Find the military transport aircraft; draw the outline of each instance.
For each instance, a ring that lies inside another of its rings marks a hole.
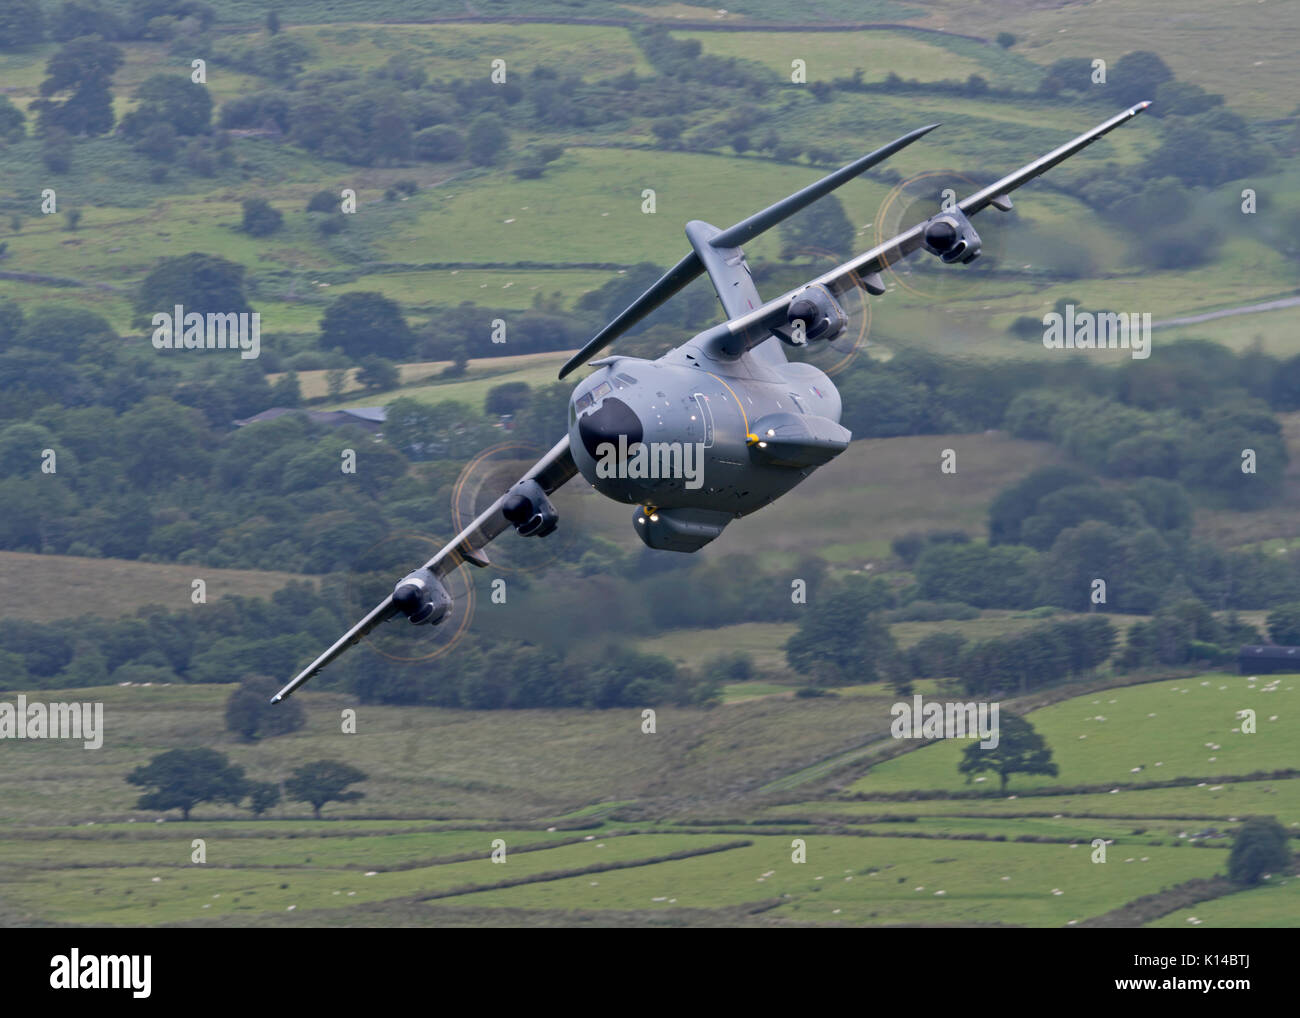
[[[692,250],[568,361],[559,373],[561,380],[699,276],[707,272],[727,318],[653,361],[616,355],[589,361],[596,370],[576,386],[569,406],[568,431],[534,466],[425,564],[397,582],[393,592],[274,696],[278,703],[381,623],[402,614],[413,624],[438,624],[454,605],[443,580],[463,563],[489,566],[486,545],[510,526],[521,535],[543,537],[556,529],[559,515],[547,497],[578,473],[605,497],[635,506],[634,529],[650,548],[692,553],[716,538],[727,524],[773,502],[847,447],[852,434],[840,424],[841,398],[827,375],[809,363],[788,361],[783,347],[828,342],[845,332],[849,321],[842,300],[857,287],[875,296],[885,292],[881,271],[921,247],[946,263],[970,263],[980,254],[981,241],[969,218],[987,207],[1009,211],[1011,192],[1149,108],[1149,99],[1132,107],[894,237],[766,303],[757,292],[740,246],[940,126],[920,127],[723,231],[697,219],[684,228]]]

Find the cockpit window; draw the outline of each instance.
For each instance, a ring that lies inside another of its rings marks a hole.
[[[637,384],[637,380],[633,377],[625,373],[618,373],[615,377],[627,384],[632,385]]]
[[[576,412],[581,412],[614,390],[609,382],[602,382],[591,391],[577,398],[573,405]]]

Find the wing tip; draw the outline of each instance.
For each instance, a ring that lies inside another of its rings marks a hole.
[[[936,122],[915,129],[901,136],[884,148],[891,150],[891,155],[914,143],[924,136],[941,126],[943,122]]]

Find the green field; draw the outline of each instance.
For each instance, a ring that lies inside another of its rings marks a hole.
[[[776,915],[804,921],[866,924],[915,923],[1063,925],[1108,910],[1136,897],[1155,879],[1173,882],[1211,874],[1221,862],[1220,853],[1151,849],[1151,862],[1136,866],[1090,864],[1086,854],[1063,846],[994,845],[975,843],[928,844],[919,855],[914,841],[807,835],[807,863],[792,864],[790,837],[754,837],[755,846],[684,861],[600,875],[594,888],[586,877],[473,894],[463,904],[544,909],[658,909],[716,907],[785,898]]]
[[[428,384],[416,384],[393,393],[372,395],[345,400],[337,404],[328,401],[325,408],[386,405],[395,395],[431,404],[446,401],[460,402],[481,409],[489,391],[498,386],[514,382],[522,382],[532,387],[542,388],[555,383],[559,368],[568,357],[564,352],[556,353],[534,354],[503,358],[483,358],[469,361],[469,373],[464,377],[443,381],[433,376],[437,369],[430,370],[427,375]],[[411,372],[418,379],[419,373]]]
[[[598,288],[612,279],[616,272],[579,269],[528,269],[514,270],[492,269],[441,269],[435,270],[386,273],[350,282],[332,284],[329,293],[333,295],[359,290],[372,290],[378,287],[387,295],[415,312],[427,308],[454,306],[464,300],[471,300],[488,307],[522,311],[532,306],[534,298],[560,293],[571,299]]]
[[[200,807],[189,823],[134,810],[122,773],[162,747],[200,743],[220,747],[259,778],[278,778],[292,762],[338,753],[334,719],[344,699],[329,693],[303,693],[310,719],[306,731],[252,745],[234,743],[220,733],[220,705],[228,686],[83,690],[63,695],[103,701],[108,733],[103,751],[39,740],[6,746],[11,787],[0,823],[0,921],[140,925],[305,922],[316,925],[399,922],[552,923],[567,915],[593,922],[753,922],[884,925],[1065,925],[1089,919],[1165,887],[1223,872],[1230,830],[1246,815],[1264,812],[1300,828],[1300,778],[1095,794],[907,801],[824,799],[764,807],[757,781],[797,770],[880,727],[889,696],[848,697],[836,702],[745,698],[710,711],[661,711],[657,736],[644,736],[630,712],[536,711],[480,712],[362,707],[346,758],[372,774],[361,803],[327,809],[324,822],[306,819],[300,806],[282,806],[264,821],[239,820],[227,807]],[[1222,750],[1225,774],[1286,765],[1288,676],[1257,680],[1213,674],[1078,696],[1030,714],[1062,763],[1062,781],[1106,778],[1116,769],[1117,745],[1100,737],[1072,744],[1064,731],[1104,704],[1114,731],[1141,715],[1144,742],[1168,760],[1169,779],[1195,768],[1203,751],[1184,744],[1209,732],[1224,703],[1251,696],[1281,714],[1236,755]],[[1156,919],[1155,925],[1286,925],[1292,890],[1271,886],[1218,899]],[[937,744],[880,765],[845,793],[898,787],[957,790],[947,771],[934,769],[951,746]],[[686,800],[733,820],[686,827],[657,817]],[[1108,839],[1106,864],[1092,861],[1095,838]],[[505,864],[490,861],[497,838],[506,844]],[[193,862],[194,838],[204,840],[205,862]],[[495,818],[531,814],[525,825]],[[807,861],[793,861],[798,838]],[[761,827],[735,826],[746,815]]]
[[[885,31],[832,33],[825,37],[795,32],[737,32],[677,32],[675,37],[697,39],[706,54],[752,60],[771,70],[776,80],[790,80],[793,60],[802,58],[806,64],[806,79],[809,83],[850,77],[856,69],[862,69],[864,81],[882,81],[891,70],[920,81],[963,80],[971,74],[988,72],[988,67],[977,59],[955,55],[938,42],[917,34]]]
[[[0,280],[0,294],[28,307],[53,300],[94,308],[132,335],[130,294],[157,257],[200,248],[246,264],[271,349],[277,333],[312,334],[330,296],[374,288],[398,300],[416,322],[436,307],[467,301],[521,311],[539,294],[558,295],[566,306],[614,276],[579,264],[673,263],[683,252],[682,224],[693,217],[728,224],[816,179],[824,170],[721,147],[713,153],[651,149],[650,117],[632,117],[618,127],[538,133],[526,127],[515,145],[545,138],[567,149],[539,180],[519,180],[508,169],[425,163],[383,168],[348,166],[259,137],[235,140],[236,165],[207,180],[176,165],[163,183],[147,184],[150,161],[109,139],[86,141],[71,171],[57,179],[60,208],[84,213],[77,231],[67,231],[63,216],[35,215],[37,196],[49,183],[34,139],[0,149],[0,162],[25,223],[9,236],[6,267],[112,288],[57,288],[30,281]],[[1203,269],[1144,272],[1086,206],[1038,183],[1017,204],[1017,224],[985,240],[999,271],[973,276],[918,267],[875,303],[873,330],[885,350],[900,342],[987,356],[1043,356],[1035,347],[1006,336],[1009,321],[1066,297],[1094,306],[1132,304],[1162,320],[1293,293],[1294,274],[1265,233],[1227,218],[1231,233]],[[1020,165],[1092,123],[1096,114],[1039,100],[1017,102],[959,96],[839,93],[820,103],[806,90],[782,86],[781,100],[765,103],[761,129],[847,159],[923,123],[943,121],[943,127],[889,162],[903,177],[944,169],[973,180]],[[589,79],[623,72],[654,74],[626,29],[614,26],[316,24],[322,12],[304,8],[304,22],[289,30],[311,48],[307,67],[372,71],[394,56],[410,59],[434,79],[473,75],[500,58],[519,76],[541,65],[563,68],[579,62]],[[956,37],[912,32],[748,32],[679,32],[703,42],[706,52],[768,66],[777,85],[787,79],[793,50],[809,61],[810,81],[849,74],[860,65],[872,81],[890,70],[924,79],[982,74],[996,85],[1033,88],[1039,64],[1076,39],[1044,38],[1032,29],[1012,51]],[[1169,329],[1157,341],[1204,336],[1240,349],[1258,341],[1270,352],[1295,353],[1296,309]],[[1249,104],[1259,97],[1235,93],[1243,38],[1256,38],[1265,53],[1276,47],[1261,33],[1269,14],[1252,8],[1239,30],[1205,50],[1213,75],[1199,64],[1190,79]],[[1089,26],[1085,38],[1135,43],[1152,30],[1133,0],[1122,0],[1115,32],[1111,20],[1029,4],[1025,24],[1064,19]],[[1116,133],[1072,161],[1072,173],[1102,173],[1108,161],[1132,163],[1157,144],[1158,124]],[[300,211],[316,190],[356,189],[360,208],[342,235],[326,240]],[[888,184],[865,178],[838,192],[864,246],[877,240]],[[114,84],[121,112],[131,107],[130,93],[151,71],[185,64],[156,43],[130,43]],[[21,106],[36,98],[48,45],[0,60],[0,87]],[[239,203],[254,192],[286,212],[285,229],[268,239],[239,232]],[[896,15],[961,31],[996,30],[968,9],[950,10],[946,0],[933,0]],[[216,63],[209,82],[217,103],[254,91],[264,83]],[[1222,14],[1199,0],[1178,31],[1217,39]],[[1282,207],[1300,186],[1286,164],[1254,185]],[[767,235],[747,246],[755,266],[777,261],[780,241]],[[408,200],[384,202],[383,190],[399,179],[413,180],[421,190]],[[1251,60],[1252,78],[1286,72],[1280,60]],[[1227,191],[1211,200],[1226,218],[1236,198]],[[548,264],[549,268],[470,267],[516,261]],[[642,191],[656,192],[656,213],[642,213]],[[461,269],[421,268],[460,262]]]
[[[1176,11],[1161,11],[1154,18],[1151,4],[1142,0],[1109,0],[1103,13],[1090,5],[1063,5],[1051,0],[1031,0],[1017,5],[1014,32],[1020,39],[1015,51],[1044,66],[1061,57],[1095,55],[1112,61],[1130,51],[1145,49],[1156,50],[1181,79],[1195,81],[1209,91],[1225,93],[1230,104],[1256,116],[1278,116],[1292,109],[1294,67],[1279,30],[1279,7],[1273,4],[1245,3],[1227,5],[1210,0],[1179,0]],[[961,0],[909,0],[909,5],[923,14],[915,23],[990,37],[1009,27],[1004,12],[993,5],[971,4]]]
[[[491,832],[479,835],[480,858],[471,861],[438,863],[409,869],[359,871],[321,861],[290,872],[278,864],[271,870],[249,870],[232,863],[230,869],[208,864],[182,864],[179,870],[167,867],[80,867],[71,872],[45,871],[46,879],[29,875],[20,888],[8,888],[17,907],[39,905],[43,914],[70,922],[103,921],[122,924],[171,922],[245,913],[348,906],[419,894],[430,894],[479,883],[613,862],[651,858],[699,845],[699,839],[686,835],[612,837],[600,842],[582,842],[539,851],[509,852],[511,840],[506,836],[507,858],[503,865],[491,862]],[[524,846],[537,838],[526,831],[519,840]],[[220,847],[219,834],[209,848],[214,854]],[[190,841],[177,841],[183,851]],[[513,837],[509,830],[496,833]]]
[[[324,404],[322,409],[334,409],[341,406],[368,406],[379,400],[381,406],[399,396],[435,403],[447,400],[466,403],[481,409],[486,390],[509,381],[524,381],[533,385],[547,385],[554,381],[559,368],[568,357],[566,352],[470,359],[464,376],[444,380],[439,377],[442,371],[452,365],[451,361],[405,363],[398,367],[402,389]],[[305,399],[321,399],[328,395],[328,370],[308,370],[297,372],[301,393]],[[347,379],[341,395],[346,396],[364,390],[356,380],[356,369],[347,369]],[[274,372],[267,377],[273,384],[281,375]]]
[[[562,69],[580,63],[585,74],[601,77],[623,73],[630,68],[643,75],[653,71],[624,28],[582,25],[520,25],[494,24],[390,25],[360,23],[304,28],[298,33],[315,51],[314,60],[329,66],[367,70],[381,65],[394,56],[409,58],[428,68],[430,78],[449,79],[490,72],[493,59],[506,60],[507,74],[525,75],[540,66]]]
[[[1148,924],[1151,928],[1190,928],[1204,926],[1215,929],[1234,929],[1259,927],[1294,928],[1300,908],[1300,881],[1293,877],[1285,878],[1274,877],[1266,886],[1244,892],[1229,899],[1203,902],[1193,907],[1176,911]]]
[[[883,816],[925,817],[938,816],[1018,818],[1025,815],[1111,817],[1138,820],[1159,816],[1185,817],[1190,823],[1203,818],[1226,821],[1255,814],[1275,815],[1288,826],[1300,827],[1300,782],[1295,778],[1263,781],[1195,782],[1172,788],[1129,790],[1115,784],[1117,791],[1082,794],[1016,796],[1012,788],[1006,797],[914,801],[874,799],[856,801],[847,799],[820,800],[770,807],[761,814],[776,823],[780,818],[869,818]]]
[[[122,780],[123,775],[169,745],[213,745],[260,780],[282,781],[302,760],[343,757],[375,777],[362,801],[344,812],[350,817],[424,819],[433,817],[537,819],[562,815],[614,797],[645,799],[738,790],[813,762],[872,733],[884,734],[885,691],[846,703],[765,699],[716,710],[662,707],[655,739],[641,733],[639,711],[469,711],[359,705],[352,697],[322,692],[304,693],[308,727],[287,737],[243,744],[224,730],[223,707],[232,685],[174,685],[159,687],[101,687],[74,695],[104,703],[105,746],[89,752],[78,743],[31,741],[4,742],[6,770],[14,779],[0,810],[2,821],[36,824],[121,822],[140,815],[131,809],[138,792]],[[271,814],[280,820],[311,816],[305,804],[286,804]],[[340,735],[340,710],[357,709],[357,734]],[[230,807],[212,806],[196,813],[216,820],[242,816]]]
[[[741,649],[750,656],[759,671],[782,672],[787,670],[784,654],[785,643],[797,628],[793,623],[747,623],[708,629],[678,630],[639,641],[639,646],[646,651],[666,656],[679,663],[689,665],[705,661],[722,647]],[[896,622],[889,626],[899,648],[907,648],[935,632],[957,632],[971,641],[986,640],[1042,625],[1045,620],[1023,613],[1000,610],[986,610],[976,619],[927,622]],[[1121,634],[1141,616],[1116,615],[1109,616]],[[1082,617],[1068,613],[1059,613],[1051,617],[1053,621]]]
[[[1094,697],[1063,702],[1034,713],[1033,724],[1053,748],[1060,776],[1014,776],[1010,792],[1053,785],[1108,783],[1123,784],[1283,769],[1295,765],[1294,743],[1300,735],[1300,721],[1294,677],[1262,677],[1255,681],[1239,675],[1213,674],[1194,680],[1177,680],[1103,691]],[[917,788],[962,789],[966,781],[955,770],[964,747],[956,742],[942,742],[877,766],[850,787],[852,792],[871,793]],[[1241,733],[1237,710],[1255,708],[1259,730],[1253,735]]]
[[[46,555],[0,551],[0,617],[33,620],[51,620],[81,613],[102,617],[126,616],[145,606],[160,605],[171,611],[199,609],[192,601],[193,583],[197,578],[205,581],[208,604],[230,595],[266,598],[291,582],[308,579],[296,574],[266,571],[222,569],[166,563],[150,563],[112,559]],[[68,605],[67,594],[71,588],[79,592],[76,607]]]

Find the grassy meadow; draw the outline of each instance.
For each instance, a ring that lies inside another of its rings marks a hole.
[[[318,691],[301,694],[310,714],[307,730],[249,745],[221,732],[220,707],[230,686],[92,689],[61,694],[105,703],[106,746],[93,754],[74,744],[34,741],[6,746],[10,778],[0,821],[0,922],[114,925],[240,925],[296,921],[319,925],[453,922],[468,910],[477,924],[615,923],[1069,925],[1101,915],[1143,895],[1223,872],[1230,831],[1247,815],[1264,812],[1300,828],[1300,779],[1241,780],[1249,771],[1283,766],[1294,675],[1256,680],[1213,674],[1071,698],[1030,714],[1062,763],[1060,783],[1115,780],[1117,793],[947,798],[957,790],[954,746],[938,743],[880,764],[854,783],[822,779],[770,806],[758,783],[888,727],[888,696],[849,697],[836,702],[744,697],[709,711],[662,710],[656,735],[643,735],[633,712],[535,711],[481,712],[361,706],[356,735],[338,734],[337,715],[346,698]],[[372,775],[360,803],[330,806],[320,822],[292,803],[252,821],[222,806],[200,806],[188,822],[132,809],[125,771],[161,748],[198,742],[219,747],[260,779],[277,779],[302,759],[340,754],[339,739],[348,739],[347,759]],[[1289,924],[1293,879],[1277,876],[1265,885],[1159,917],[1153,925],[1267,926]],[[1163,758],[1175,787],[1127,791],[1117,743],[1101,738],[1070,742],[1074,727],[1142,726],[1141,745]],[[1229,732],[1230,704],[1255,700],[1280,714],[1252,737]],[[1240,741],[1238,750],[1219,750],[1217,785],[1194,780],[1207,748],[1193,745],[1202,735]],[[933,797],[921,800],[861,799],[904,787]],[[673,819],[674,802],[694,802],[693,820]],[[1094,839],[1106,841],[1105,864],[1094,860]],[[1083,714],[1109,710],[1105,724]]]
[[[1034,713],[1034,726],[1052,745],[1060,776],[1028,776],[1012,779],[1010,792],[1047,786],[1173,780],[1284,769],[1295,764],[1294,744],[1300,734],[1294,682],[1270,676],[1256,678],[1230,674],[1213,674],[1194,681],[1183,679],[1108,690],[1091,697],[1053,705]],[[944,742],[879,765],[848,789],[867,794],[917,788],[961,789],[966,783],[956,770],[962,746]],[[1238,710],[1255,708],[1258,727],[1256,734],[1242,734]]]

